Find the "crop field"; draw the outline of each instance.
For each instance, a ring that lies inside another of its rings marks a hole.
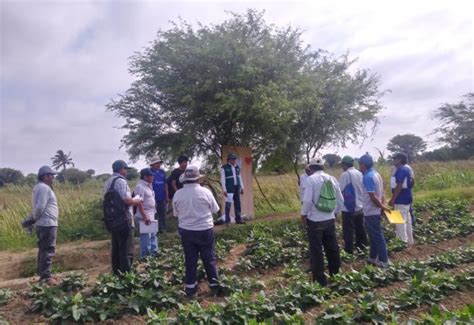
[[[297,186],[294,175],[275,175],[259,176],[260,185],[276,212],[265,201],[254,184],[257,217],[246,225],[216,226],[218,265],[221,282],[225,289],[222,297],[214,297],[208,289],[203,268],[199,266],[199,290],[196,299],[188,300],[183,293],[184,262],[179,237],[173,232],[160,237],[160,256],[136,262],[132,272],[120,278],[109,274],[109,243],[100,223],[100,184],[90,183],[81,188],[57,186],[60,207],[64,204],[61,227],[67,228],[61,233],[55,261],[61,282],[57,287],[40,286],[32,276],[34,272],[34,238],[24,234],[18,226],[19,220],[28,212],[31,188],[1,188],[0,264],[0,325],[4,320],[16,324],[43,322],[102,322],[106,324],[174,324],[333,324],[378,323],[442,324],[451,321],[466,325],[474,322],[474,162],[468,161],[440,164],[426,164],[414,165],[417,181],[415,212],[417,221],[414,231],[416,245],[409,248],[395,237],[393,226],[384,224],[392,265],[386,271],[366,264],[367,252],[361,252],[354,256],[341,253],[343,264],[340,273],[332,277],[327,288],[311,281],[306,233],[300,222]],[[388,182],[389,166],[378,168]],[[339,219],[337,237],[342,238]],[[330,170],[336,177],[340,171]]]

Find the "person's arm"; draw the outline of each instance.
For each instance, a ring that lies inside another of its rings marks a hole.
[[[142,217],[142,219],[147,225],[151,223],[151,221],[147,214],[145,212],[142,201],[145,195],[145,190],[143,186],[138,186],[135,188],[135,192],[136,196],[140,196],[142,198],[137,206],[137,209],[140,213]],[[137,201],[139,200],[135,200],[133,201]]]
[[[39,188],[34,192],[33,197],[33,207],[32,216],[35,221],[39,220],[41,217],[46,207],[48,200],[49,194],[48,196],[48,191],[44,188]]]
[[[332,180],[333,185],[335,189],[336,197],[336,207],[335,211],[334,211],[336,215],[340,213],[342,211],[344,204],[344,200],[341,189],[338,183],[334,177]]]
[[[383,204],[376,196],[374,192],[368,192],[369,196],[374,204],[381,209],[385,211],[390,211],[390,209],[384,205]]]
[[[393,206],[396,199],[399,195],[403,187],[403,184],[406,178],[407,184],[407,186],[410,175],[405,173],[404,171],[398,170],[394,175],[396,183],[396,188],[395,186],[394,191],[390,200],[388,204],[391,206]]]
[[[223,191],[225,197],[227,197],[226,183],[225,176],[225,172],[224,168],[221,168],[220,171],[220,178],[221,184]]]
[[[376,206],[385,211],[390,211],[390,209],[382,204],[384,203],[378,199],[375,194],[375,184],[373,178],[371,177],[364,176],[363,180],[364,186],[366,189],[368,193],[371,200]]]
[[[241,175],[242,170],[241,169],[239,175],[239,179],[241,186],[240,192],[243,196],[244,192],[244,184],[242,178],[242,173]]]
[[[306,180],[304,195],[303,200],[302,221],[305,226],[306,222],[306,219],[309,214],[310,213],[312,204],[313,204],[314,186],[313,182],[309,179]]]
[[[167,203],[169,203],[170,199],[169,201],[169,194],[168,187],[166,181],[166,177],[165,180],[163,187],[164,185],[165,201]]]
[[[339,183],[340,189],[341,191],[345,189],[345,188],[349,183],[349,178],[348,171],[345,172],[344,171],[340,177]]]
[[[171,181],[170,182],[171,186],[173,189],[175,193],[176,193],[178,189],[176,184],[177,180],[176,174],[173,170],[171,177]]]
[[[220,208],[213,195],[211,191],[208,191],[208,198],[210,205],[210,209],[213,214],[217,213],[220,209]]]

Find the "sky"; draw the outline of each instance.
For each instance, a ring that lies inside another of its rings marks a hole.
[[[468,1],[222,1],[42,1],[0,0],[0,166],[18,169],[25,173],[36,172],[40,166],[51,163],[51,158],[59,148],[70,153],[77,168],[82,170],[93,169],[98,173],[110,172],[112,162],[117,159],[129,160],[120,140],[127,132],[119,127],[125,122],[106,110],[105,105],[128,89],[134,78],[128,71],[129,57],[144,49],[155,39],[157,31],[170,28],[170,21],[177,21],[179,17],[194,25],[218,23],[229,17],[228,11],[243,13],[249,8],[265,11],[265,21],[282,27],[289,25],[303,30],[302,40],[314,49],[324,49],[338,56],[348,52],[350,57],[357,60],[355,68],[368,69],[380,76],[380,90],[391,90],[381,99],[385,109],[379,114],[380,122],[374,135],[362,143],[350,145],[346,148],[325,148],[326,152],[359,156],[367,151],[377,156],[375,147],[384,150],[389,140],[397,134],[413,133],[427,140],[430,148],[439,146],[431,132],[438,124],[431,117],[434,110],[442,104],[459,102],[464,94],[474,91],[474,1]],[[132,164],[138,168],[145,167],[145,162],[141,160]]]

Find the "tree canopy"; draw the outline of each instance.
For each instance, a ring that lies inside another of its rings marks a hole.
[[[474,156],[474,93],[468,93],[463,97],[466,98],[466,102],[462,101],[456,104],[449,104],[447,103],[437,108],[433,116],[441,122],[441,126],[434,130],[441,135],[438,139],[441,143],[446,143],[451,150],[452,154],[451,155],[452,158],[468,158]],[[445,152],[450,150],[444,148]]]
[[[158,32],[157,39],[147,48],[131,58],[130,71],[136,78],[129,89],[116,100],[111,101],[106,107],[126,120],[123,127],[130,132],[122,139],[132,159],[142,156],[150,156],[156,152],[171,161],[183,152],[191,155],[220,156],[223,144],[252,147],[256,161],[270,155],[277,150],[296,164],[304,156],[308,162],[322,146],[330,144],[344,145],[365,135],[367,122],[377,122],[376,115],[382,107],[379,102],[378,77],[365,70],[357,71],[347,55],[337,58],[321,50],[315,51],[302,43],[300,30],[289,27],[279,28],[266,23],[261,12],[249,10],[244,15],[232,14],[230,18],[219,24],[208,26],[200,24],[195,28],[183,21],[176,23],[170,30]]]
[[[405,153],[408,157],[408,161],[411,162],[415,161],[416,157],[420,155],[424,151],[426,150],[427,144],[422,138],[413,134],[405,134],[403,135],[398,135],[392,138],[387,145],[387,149],[393,154],[398,152]]]

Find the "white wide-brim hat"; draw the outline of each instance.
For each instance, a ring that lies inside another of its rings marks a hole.
[[[150,159],[149,164],[150,166],[156,163],[163,163],[163,160],[158,156],[154,156]]]
[[[202,175],[201,175],[197,166],[191,166],[187,167],[183,174],[180,175],[179,180],[182,183],[186,181],[193,181],[197,180],[202,177],[204,176]]]

